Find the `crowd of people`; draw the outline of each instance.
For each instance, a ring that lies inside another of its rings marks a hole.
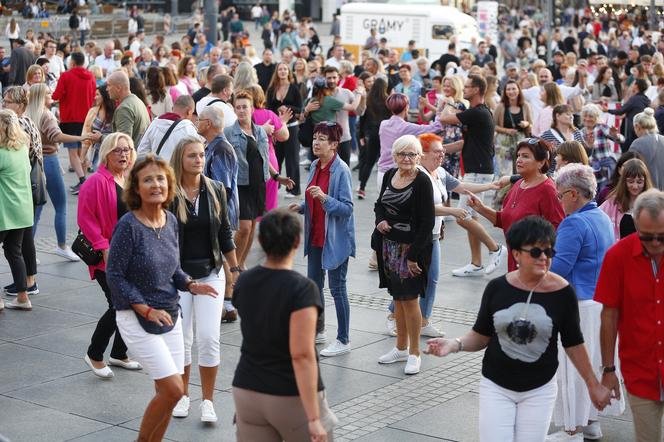
[[[140,27],[123,41],[86,42],[11,29],[11,54],[2,57],[3,106],[0,119],[0,238],[13,277],[0,308],[31,311],[30,296],[39,293],[34,237],[45,203],[55,207],[56,255],[86,264],[109,304],[99,320],[83,360],[98,378],[114,378],[112,367],[147,371],[155,383],[155,395],[145,411],[138,440],[161,440],[172,417],[188,417],[194,328],[202,393],[200,420],[217,422],[212,396],[220,360],[220,323],[241,320],[243,344],[233,383],[238,440],[328,440],[337,420],[328,407],[314,344],[326,344],[317,354],[330,358],[352,352],[347,278],[350,259],[357,255],[354,215],[360,204],[376,212],[369,265],[393,300],[386,317],[386,333],[397,338],[393,349],[376,359],[381,365],[405,362],[404,374],[419,374],[422,356],[485,350],[480,387],[480,440],[595,440],[602,436],[598,415],[623,413],[628,396],[638,441],[661,440],[661,370],[664,340],[661,279],[664,232],[664,38],[646,27],[639,14],[574,12],[547,37],[534,11],[514,11],[499,18],[500,38],[464,43],[453,37],[440,60],[428,60],[413,43],[401,51],[371,31],[357,61],[338,35],[325,51],[311,20],[270,13],[258,5],[251,13],[265,45],[260,56],[247,41],[247,32],[234,10],[222,16],[223,41],[212,45],[197,22],[181,39],[170,44],[159,34],[149,43]],[[451,340],[430,321],[437,292],[446,223],[453,221],[467,232],[471,261],[451,274],[460,278],[493,274],[507,261],[507,273],[488,282],[472,331]],[[327,344],[324,290],[326,273],[337,319],[336,338]],[[78,236],[71,246],[67,244],[67,199],[77,197]],[[64,147],[76,184],[66,190],[59,150]],[[256,235],[267,260],[254,268],[248,258]],[[307,260],[307,277],[292,270],[294,257],[302,249]],[[504,232],[504,242],[493,239],[481,217]],[[375,169],[377,190],[372,196],[366,186]],[[552,416],[560,431],[547,436]],[[103,355],[114,338],[107,364]],[[280,195],[289,202],[278,208]],[[430,338],[420,350],[421,336]]]

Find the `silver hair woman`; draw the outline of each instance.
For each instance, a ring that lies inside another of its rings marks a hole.
[[[599,333],[602,306],[593,300],[596,283],[605,253],[613,244],[612,223],[606,214],[592,201],[597,191],[597,184],[593,168],[577,163],[573,163],[560,168],[555,177],[558,196],[566,216],[559,226],[557,231],[556,254],[553,258],[551,271],[565,278],[574,287],[578,300],[580,324],[584,339],[594,371],[598,371],[601,364]],[[558,354],[559,363],[558,374],[558,394],[554,411],[554,423],[570,434],[582,433],[586,437],[593,439],[602,436],[596,409],[591,402],[585,382],[580,376],[566,353],[561,350]],[[568,404],[576,404],[570,408]]]
[[[654,110],[647,107],[644,111],[636,115],[633,120],[635,133],[639,137],[631,144],[630,151],[634,151],[639,153],[644,157],[644,161],[648,168],[654,186],[661,190],[664,190],[664,136],[659,133],[656,121],[654,117]]]
[[[258,81],[256,71],[250,63],[243,61],[238,64],[234,77],[234,82],[235,90],[243,90],[248,88],[254,85],[258,85]]]

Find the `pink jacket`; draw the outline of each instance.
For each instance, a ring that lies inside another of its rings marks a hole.
[[[98,171],[90,176],[81,187],[78,199],[78,208],[77,221],[81,231],[92,245],[95,250],[104,250],[109,248],[112,234],[117,221],[117,195],[115,182],[113,176],[104,165],[100,164]],[[95,266],[89,266],[90,277],[94,280],[94,270],[105,271],[105,262],[103,261]]]
[[[615,198],[608,198],[599,208],[607,214],[611,221],[614,227],[614,236],[616,241],[620,241],[620,223],[624,214],[615,202]]]

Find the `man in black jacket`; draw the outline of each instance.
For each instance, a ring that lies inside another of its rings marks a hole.
[[[14,42],[14,49],[11,54],[10,61],[9,84],[12,85],[22,86],[26,80],[27,69],[35,63],[36,58],[34,54],[34,45],[31,41],[26,43],[23,39],[16,39]]]
[[[255,68],[259,84],[265,92],[267,90],[276,66],[273,62],[273,53],[271,49],[266,48],[263,52],[263,59],[261,63],[255,65],[254,68]]]

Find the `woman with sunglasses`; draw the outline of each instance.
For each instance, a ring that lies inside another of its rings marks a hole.
[[[552,157],[552,148],[546,141],[536,138],[532,138],[519,142],[516,149],[516,169],[521,178],[513,186],[504,199],[502,209],[498,211],[486,206],[479,198],[471,194],[468,205],[502,230],[508,232],[512,224],[529,215],[538,215],[543,217],[557,228],[564,217],[564,213],[558,200],[554,181],[545,174],[549,169]],[[512,271],[516,269],[516,262],[511,254],[509,253],[508,270]]]
[[[626,161],[621,169],[618,183],[605,200],[600,207],[609,217],[613,225],[613,230],[616,241],[636,231],[632,215],[632,211],[636,198],[642,193],[653,187],[651,178],[646,165],[642,160],[636,158]]]
[[[581,164],[569,164],[557,170],[556,181],[558,196],[566,216],[557,229],[556,253],[551,264],[551,271],[565,278],[575,290],[578,302],[581,329],[594,371],[599,372],[601,361],[599,336],[602,305],[593,300],[594,293],[604,256],[614,242],[611,221],[593,200],[596,194],[597,184],[592,167]],[[563,352],[559,350],[558,387],[558,396],[554,413],[555,424],[563,427],[563,431],[555,433],[556,440],[571,440],[574,435],[580,440],[584,437],[594,440],[602,436],[597,410],[591,403],[583,380],[574,369],[572,360]]]
[[[482,364],[482,375],[479,388],[480,397],[479,422],[480,441],[510,440],[517,441],[545,441],[557,393],[556,372],[558,365],[558,343],[559,335],[565,352],[586,383],[592,403],[600,411],[610,402],[610,391],[599,382],[595,375],[587,353],[580,327],[577,299],[573,287],[563,278],[550,271],[556,239],[555,227],[540,216],[528,216],[514,224],[506,235],[513,260],[519,264],[517,269],[491,281],[485,289],[475,324],[470,332],[455,339],[434,338],[428,341],[425,353],[442,356],[463,351],[480,351],[486,348]]]

